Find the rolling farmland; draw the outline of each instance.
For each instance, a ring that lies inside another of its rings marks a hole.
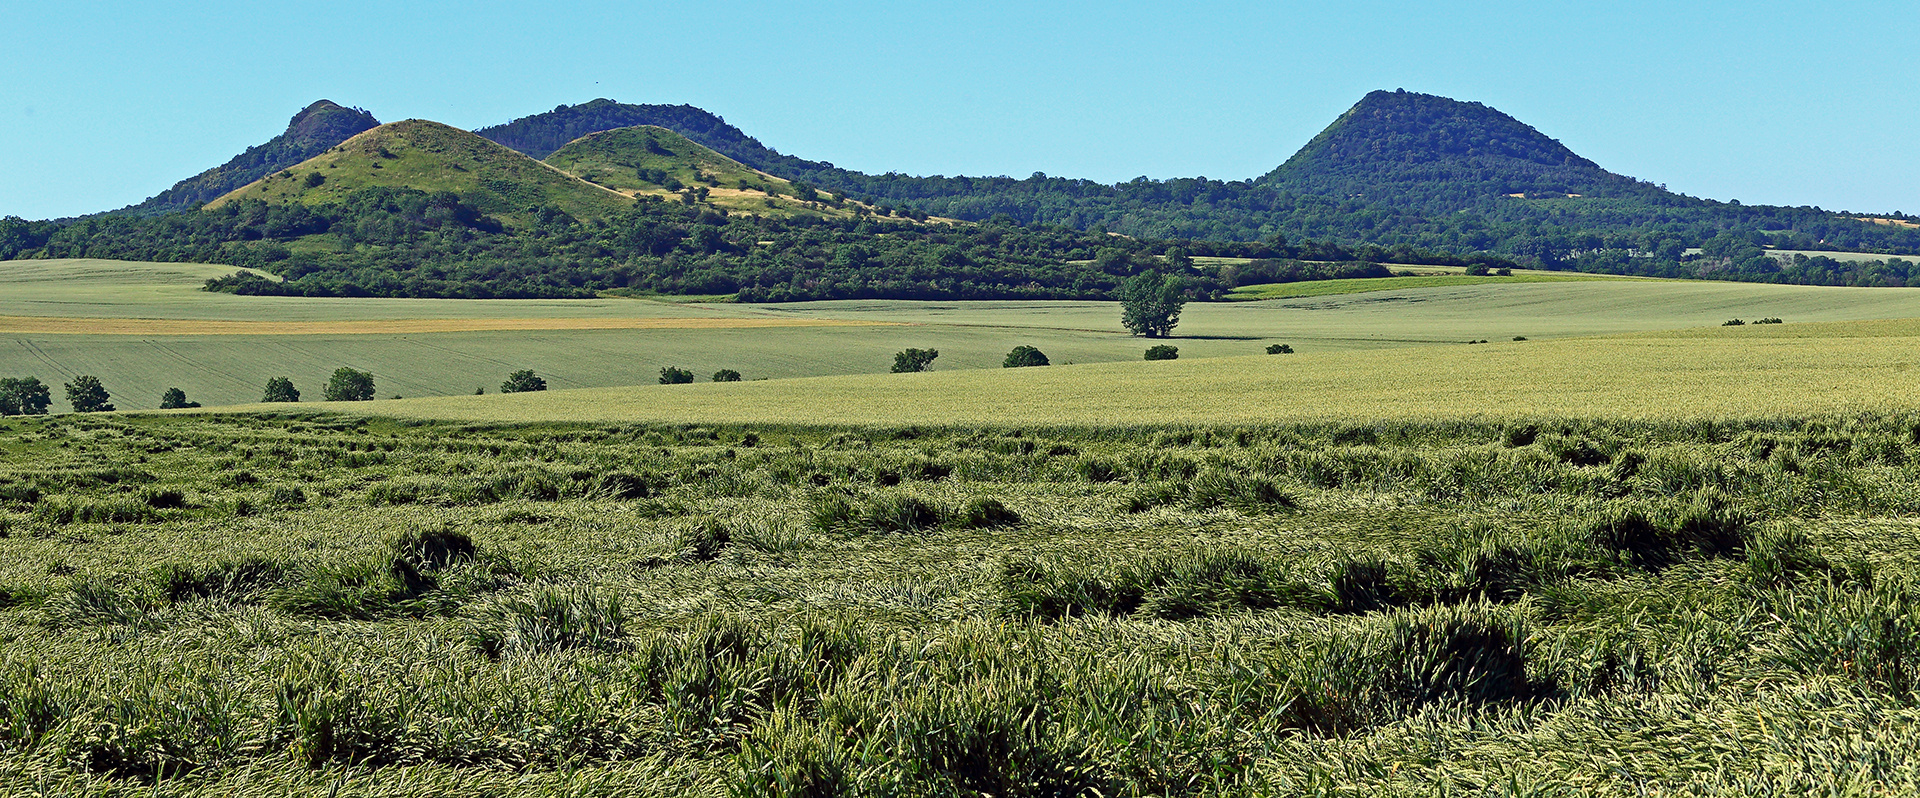
[[[682,304],[618,298],[586,300],[481,300],[249,297],[199,292],[199,283],[225,267],[97,261],[18,261],[0,268],[0,374],[33,374],[54,385],[80,373],[100,376],[123,409],[154,408],[163,389],[176,386],[207,405],[253,402],[267,378],[284,375],[311,392],[342,364],[374,372],[383,396],[452,396],[495,387],[508,371],[534,368],[557,389],[652,384],[663,366],[685,367],[702,377],[724,367],[739,370],[750,379],[884,373],[893,353],[908,346],[940,349],[937,371],[994,368],[1013,345],[1037,345],[1057,364],[1135,361],[1147,343],[1122,332],[1113,303],[837,301],[770,305]],[[1525,336],[1533,340],[1713,326],[1728,318],[1778,316],[1795,323],[1920,316],[1920,291],[1639,280],[1590,280],[1425,287],[1255,302],[1189,304],[1173,339],[1184,360],[1251,355],[1273,342],[1289,343],[1304,356]]]

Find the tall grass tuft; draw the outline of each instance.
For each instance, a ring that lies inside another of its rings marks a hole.
[[[494,659],[515,655],[523,656],[574,650],[612,651],[623,645],[627,637],[626,618],[619,595],[607,595],[585,588],[572,589],[547,587],[536,590],[528,597],[507,599],[492,606],[469,634],[469,641],[484,654]]]

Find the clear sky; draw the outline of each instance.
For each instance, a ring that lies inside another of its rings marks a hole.
[[[10,0],[0,25],[0,214],[47,219],[133,204],[279,133],[296,110],[319,97],[367,109],[384,122],[417,116],[471,129],[603,96],[630,103],[689,103],[716,113],[779,151],[870,172],[1025,176],[1035,171],[1112,182],[1137,176],[1248,179],[1272,169],[1369,90],[1401,88],[1485,103],[1519,118],[1606,168],[1700,197],[1870,212],[1920,209],[1920,0],[1834,2],[1380,2],[999,2],[524,2],[123,2]]]

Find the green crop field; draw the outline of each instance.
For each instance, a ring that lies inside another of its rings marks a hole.
[[[335,364],[372,369],[389,400],[0,419],[0,794],[106,796],[629,796],[1900,795],[1920,787],[1920,330],[1912,291],[1620,280],[1461,284],[1186,307],[1175,361],[1145,362],[1108,302],[677,304],[613,297],[575,302],[250,298],[194,292],[211,268],[76,261],[12,264],[0,272],[1,375],[97,373],[133,408],[161,386],[217,374],[192,395],[217,402],[254,399],[266,376],[288,372],[310,396]],[[547,374],[552,392],[463,396],[523,366]],[[746,371],[738,383],[652,384],[661,365]],[[933,373],[885,374],[892,352],[911,346],[941,348]],[[1007,348],[1039,345],[1056,366],[997,369]],[[1292,342],[1297,354],[1257,355],[1268,342]]]
[[[661,367],[680,366],[703,378],[725,367],[754,379],[885,373],[895,352],[908,347],[938,348],[937,372],[995,368],[1014,345],[1037,345],[1056,364],[1137,362],[1148,342],[1124,334],[1114,303],[844,301],[761,305],[674,303],[614,297],[589,300],[482,300],[255,297],[201,292],[198,285],[227,267],[81,260],[0,263],[0,376],[33,375],[56,387],[80,373],[99,376],[122,409],[154,408],[169,386],[208,406],[255,401],[269,377],[288,376],[312,398],[335,367],[350,366],[374,372],[381,396],[455,396],[496,389],[508,371],[536,369],[556,388],[611,387],[655,382]],[[1186,361],[1256,354],[1272,343],[1288,343],[1304,357],[1424,345],[1459,346],[1470,340],[1549,339],[1711,326],[1732,317],[1781,317],[1797,323],[1920,316],[1920,292],[1904,289],[1856,289],[1646,280],[1608,280],[1460,285],[1252,302],[1188,304],[1172,342]],[[387,333],[369,322],[415,323],[428,332]],[[209,322],[200,331],[172,322]],[[1337,372],[1344,360],[1316,361]]]
[[[78,796],[606,796],[1901,795],[1920,790],[1919,416],[1913,413],[1682,422],[1554,419],[1474,423],[1437,404],[1423,421],[1052,428],[1015,419],[970,428],[418,423],[333,415],[68,416],[0,421],[0,782],[7,794]]]
[[[1155,362],[1108,363],[978,372],[855,375],[737,384],[635,386],[494,397],[453,397],[331,406],[349,412],[446,420],[501,421],[589,420],[692,423],[861,424],[972,426],[1013,422],[1055,425],[1230,424],[1289,422],[1552,417],[1682,420],[1796,417],[1810,414],[1920,411],[1920,320],[1717,328],[1613,337]]]

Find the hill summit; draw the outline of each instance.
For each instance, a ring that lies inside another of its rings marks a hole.
[[[1257,181],[1267,186],[1313,194],[1362,198],[1400,205],[1439,204],[1457,206],[1512,194],[1585,197],[1666,194],[1653,186],[1609,172],[1532,127],[1486,105],[1413,92],[1372,91],[1299,150],[1292,158]]]
[[[174,186],[143,202],[115,212],[139,215],[150,215],[179,210],[210,201],[272,173],[297,164],[331,148],[357,134],[380,125],[378,120],[364,110],[346,107],[322,98],[305,107],[290,120],[286,131],[262,144],[250,147],[224,164],[178,182]]]

